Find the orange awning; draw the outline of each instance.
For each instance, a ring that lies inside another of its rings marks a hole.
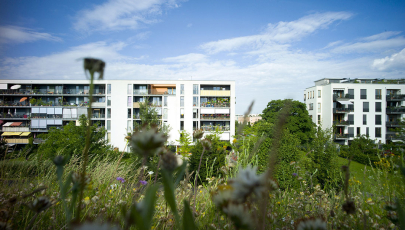
[[[24,97],[20,99],[20,102],[22,102],[28,99],[26,98],[28,97]]]

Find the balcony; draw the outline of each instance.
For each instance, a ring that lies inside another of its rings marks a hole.
[[[333,113],[347,113],[355,111],[353,109],[345,108],[334,108],[333,111]]]
[[[105,119],[105,114],[92,114],[92,119]]]
[[[4,138],[5,141],[9,144],[29,144],[29,139],[26,138],[22,139],[18,139]]]
[[[4,114],[0,114],[0,119],[9,120],[14,120],[29,119],[30,115],[31,114],[12,114],[2,113]]]
[[[386,134],[386,140],[392,140],[390,141],[395,140],[400,140],[404,139],[404,137],[397,133],[393,133],[391,132],[388,134]]]
[[[229,90],[202,90],[204,89],[200,90],[200,96],[231,96],[231,91]]]
[[[387,121],[386,124],[387,127],[399,127],[403,125],[404,124],[399,121]]]
[[[30,130],[30,128],[28,127],[4,127],[3,125],[2,130],[4,132],[29,132]]]
[[[386,100],[389,101],[405,101],[405,94],[398,94],[394,95],[386,95]]]
[[[221,102],[219,103],[203,102],[202,104],[201,102],[201,107],[230,107],[230,103]]]
[[[340,140],[344,139],[348,139],[349,138],[349,134],[335,134],[334,137],[334,139],[339,140],[340,138]]]
[[[134,89],[133,92],[134,95],[176,95],[176,89],[171,89],[157,88],[155,89]]]
[[[333,96],[333,100],[336,101],[346,101],[350,99],[354,99],[354,95],[348,94],[334,94]]]
[[[217,131],[215,130],[222,131],[230,131],[230,127],[226,126],[201,126],[201,129],[204,131]]]
[[[333,121],[333,124],[337,126],[347,126],[351,124],[351,123],[352,122],[343,120],[341,121]]]
[[[401,114],[405,113],[405,107],[392,107],[390,108],[386,108],[386,113],[389,114]]]
[[[214,114],[216,115],[212,114],[201,114],[200,119],[203,120],[230,120],[230,115],[228,114]]]

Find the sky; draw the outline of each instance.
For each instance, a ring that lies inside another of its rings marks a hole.
[[[291,98],[302,102],[304,89],[314,85],[314,81],[323,78],[405,78],[405,0],[343,0],[327,1],[257,0],[253,1],[229,0],[110,0],[86,1],[76,0],[62,1],[0,0],[0,79],[85,79],[81,61],[85,57],[99,58],[106,62],[105,79],[160,80],[234,80],[236,85],[236,114],[243,114],[254,100],[253,113],[261,113],[271,100]]]

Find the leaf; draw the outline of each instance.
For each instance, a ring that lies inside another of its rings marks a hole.
[[[179,167],[177,171],[178,171],[178,174],[175,182],[174,187],[178,187],[177,186],[182,178],[184,177],[186,166],[187,168],[187,161],[184,160],[184,161],[181,167]]]
[[[142,216],[144,220],[144,223],[145,229],[150,229],[151,223],[152,225],[152,220],[155,208],[155,204],[157,199],[156,194],[158,187],[157,185],[150,185],[145,194],[145,196],[142,202],[143,202],[142,211]]]
[[[185,200],[184,199],[184,204],[183,221],[183,229],[186,230],[190,230],[197,229],[197,227],[195,223],[193,215],[191,211],[189,203]]]
[[[163,169],[162,170],[162,176],[164,188],[164,193],[165,199],[169,205],[174,215],[177,227],[178,226],[180,226],[179,223],[179,217],[176,205],[176,202],[174,192],[174,185],[171,176],[167,170]]]

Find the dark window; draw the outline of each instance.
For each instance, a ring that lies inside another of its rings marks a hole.
[[[361,92],[360,99],[367,99],[367,90],[365,89],[361,89]]]
[[[356,135],[358,136],[362,135],[360,133],[360,127],[357,127],[357,128],[356,132],[357,130]]]
[[[349,125],[353,125],[354,123],[354,115],[352,114],[350,114],[349,113],[348,118]]]
[[[377,112],[381,112],[381,102],[376,102],[375,105],[375,111]]]
[[[369,102],[363,102],[363,112],[369,112]]]
[[[381,137],[381,128],[377,127],[376,129],[375,127],[375,137]]]
[[[321,122],[321,115],[318,115],[318,124],[322,123]]]
[[[349,104],[348,107],[349,110],[353,112],[354,112],[354,102],[353,104]]]
[[[363,125],[367,125],[367,116],[365,113],[363,116]]]
[[[382,96],[381,89],[376,89],[375,92],[375,99],[382,99]]]
[[[180,121],[180,130],[184,130],[184,121]]]
[[[350,137],[354,137],[354,127],[349,127],[348,130],[348,136]]]
[[[369,134],[369,127],[366,127],[366,135],[368,138]]]
[[[349,98],[352,99],[354,99],[354,89],[348,89]]]
[[[375,124],[377,125],[381,125],[381,115],[375,115]]]
[[[131,118],[131,109],[128,109],[128,113],[127,118]]]

